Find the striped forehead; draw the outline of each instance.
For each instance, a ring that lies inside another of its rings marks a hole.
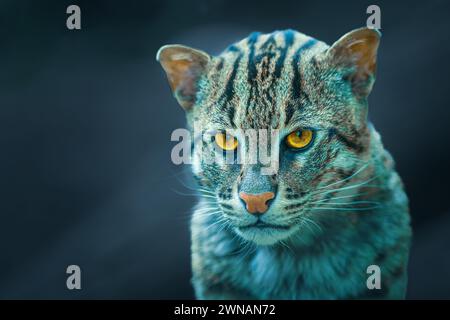
[[[310,56],[324,48],[325,44],[303,34],[290,30],[265,34],[253,33],[247,38],[227,48],[216,60],[215,75],[216,79],[215,94],[216,105],[222,113],[220,122],[226,123],[230,126],[243,129],[252,128],[281,128],[289,119],[292,115],[294,106],[298,105],[302,100],[301,79],[301,65]]]

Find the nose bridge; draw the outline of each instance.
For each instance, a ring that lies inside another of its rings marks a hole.
[[[261,165],[252,165],[243,170],[241,181],[239,188],[240,191],[249,194],[258,194],[266,192],[275,192],[276,186],[272,181],[270,176],[261,174]]]

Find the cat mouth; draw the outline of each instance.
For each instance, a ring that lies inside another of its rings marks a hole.
[[[237,234],[246,240],[253,242],[258,245],[272,245],[290,236],[294,228],[290,226],[266,223],[261,221],[256,221],[258,222],[238,227],[236,229]]]
[[[279,225],[266,223],[261,221],[257,221],[256,223],[250,224],[245,226],[237,227],[241,230],[246,230],[254,228],[257,229],[272,229],[287,230],[291,227],[289,226]]]

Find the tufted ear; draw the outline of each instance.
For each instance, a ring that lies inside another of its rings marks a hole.
[[[376,67],[377,51],[379,44],[381,34],[378,30],[365,28],[361,28],[352,31],[346,34],[338,40],[328,49],[327,56],[332,65],[338,68],[343,68],[347,71],[345,78],[352,84],[353,92],[359,97],[364,98],[368,96],[371,91],[375,79]]]
[[[198,86],[198,82],[202,75],[206,73],[206,68],[210,60],[210,56],[206,53],[195,49],[180,45],[167,45],[160,48],[156,58],[161,64],[167,75],[168,80],[173,93],[178,102],[185,110],[189,110],[195,102]]]

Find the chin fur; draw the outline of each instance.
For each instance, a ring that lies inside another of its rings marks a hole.
[[[247,241],[254,243],[257,245],[268,246],[273,245],[289,238],[296,231],[294,227],[292,227],[288,230],[283,230],[283,231],[271,229],[263,230],[255,228],[243,231],[238,228],[235,228],[235,232],[242,238]]]

